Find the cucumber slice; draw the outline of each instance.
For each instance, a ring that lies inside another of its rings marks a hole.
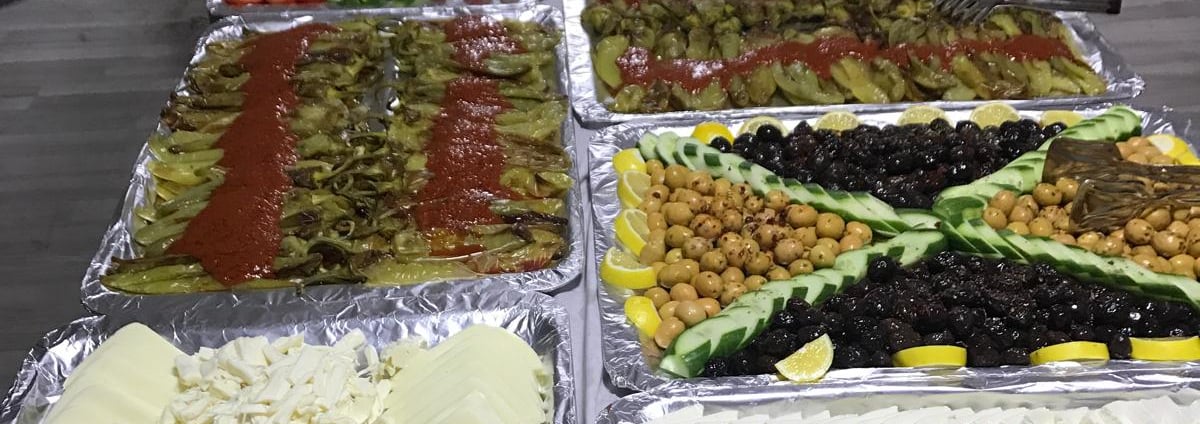
[[[889,256],[896,257],[893,248],[898,247],[903,249],[896,260],[904,267],[914,265],[919,261],[945,249],[948,247],[947,237],[939,231],[931,230],[909,230],[886,242],[889,247],[887,251]]]
[[[644,160],[648,161],[658,159],[655,147],[659,140],[658,136],[652,133],[645,133],[639,140],[636,145]]]
[[[1015,250],[1019,251],[1024,259],[1024,262],[1029,264],[1040,263],[1049,263],[1054,260],[1045,251],[1038,246],[1029,242],[1025,237],[1006,229],[1003,229],[996,232],[1010,246]]]
[[[1004,257],[1001,252],[992,247],[976,230],[969,222],[963,222],[956,226],[957,232],[970,246],[968,251],[985,257],[994,258]]]
[[[894,229],[893,235],[909,229],[907,223],[901,219],[892,206],[865,192],[854,192],[849,195],[870,213],[870,220],[879,222],[881,227]]]
[[[796,284],[806,287],[806,292],[804,300],[811,305],[815,305],[835,295],[839,290],[840,286],[822,275],[814,274],[801,275],[801,277],[796,280]]]
[[[708,171],[714,178],[720,178],[723,174],[723,166],[721,160],[720,152],[714,153],[703,153],[703,156],[699,162],[704,165],[704,169]]]
[[[804,204],[814,204],[816,197],[804,187],[804,185],[797,180],[790,178],[782,178],[783,190],[793,199]]]
[[[743,166],[739,168],[747,184],[749,184],[753,191],[760,196],[764,196],[770,189],[767,184],[767,176],[775,176],[771,171],[757,164],[750,164],[750,162],[745,162],[748,166]]]
[[[664,134],[655,145],[655,153],[658,159],[664,163],[664,166],[675,164],[679,164],[675,156],[675,150],[678,137],[672,138],[666,137]]]
[[[973,230],[979,236],[979,240],[986,244],[1005,258],[1020,261],[1026,261],[1028,258],[1019,250],[1014,248],[990,226],[980,218],[974,218],[963,224],[966,225],[971,225]]]
[[[926,210],[901,208],[896,210],[897,215],[907,224],[909,228],[916,229],[938,229],[941,223],[941,219]]]
[[[951,225],[956,225],[968,219],[982,217],[982,210],[987,206],[988,198],[980,194],[949,198],[943,200],[936,203],[933,208],[933,212],[942,217]]]
[[[717,176],[726,178],[732,183],[736,184],[745,182],[739,169],[742,164],[747,162],[739,156],[728,153],[720,153],[721,171]]]

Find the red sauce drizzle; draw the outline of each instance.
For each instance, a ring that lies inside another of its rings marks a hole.
[[[494,53],[519,53],[525,51],[515,40],[508,36],[507,30],[501,22],[486,16],[460,16],[445,23],[443,27],[447,40],[454,48],[453,59],[465,68],[476,71],[482,71],[484,67],[484,60]]]
[[[494,126],[496,117],[512,106],[500,92],[497,81],[483,77],[465,76],[449,82],[440,105],[441,109],[432,129],[432,139],[426,144],[427,169],[432,175],[417,195],[418,203],[414,211],[418,227],[430,242],[432,254],[439,256],[456,256],[481,251],[481,246],[467,244],[463,241],[470,226],[501,223],[502,219],[489,209],[495,200],[515,198],[515,194],[501,184],[500,179],[505,164],[504,147],[498,142]],[[454,59],[469,69],[477,69],[491,53],[518,53],[524,51],[517,42],[509,37],[505,26],[490,18],[473,16],[457,18],[445,24],[444,29],[455,50]]]
[[[181,238],[169,247],[168,253],[189,255],[199,259],[207,272],[228,287],[256,278],[272,278],[274,261],[282,238],[280,224],[285,193],[293,186],[284,170],[296,161],[296,136],[289,130],[288,117],[299,101],[291,83],[297,61],[305,52],[310,42],[321,34],[336,31],[335,27],[322,24],[310,24],[279,33],[265,34],[251,41],[247,52],[238,61],[251,77],[239,88],[245,95],[242,112],[221,136],[215,146],[225,151],[218,165],[227,170],[224,183],[215,189],[207,206],[189,222]]]
[[[855,57],[868,61],[878,57],[884,58],[904,68],[909,65],[910,55],[924,61],[939,57],[943,68],[948,69],[952,58],[960,54],[969,56],[984,53],[1006,54],[1018,60],[1046,60],[1056,57],[1073,57],[1065,43],[1058,39],[1032,35],[1020,35],[1010,39],[985,41],[964,39],[944,45],[918,45],[902,44],[887,48],[880,48],[877,42],[864,42],[852,37],[836,37],[819,39],[811,43],[789,41],[747,52],[734,59],[703,60],[681,59],[664,60],[653,57],[651,52],[643,48],[632,47],[616,61],[626,84],[648,86],[657,81],[679,84],[685,89],[693,91],[700,90],[717,80],[724,86],[733,76],[749,74],[759,67],[777,62],[788,64],[800,62],[823,78],[829,78],[831,65],[847,57]]]

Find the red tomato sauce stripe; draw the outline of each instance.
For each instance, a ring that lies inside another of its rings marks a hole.
[[[497,80],[476,76],[463,76],[448,83],[439,115],[435,120],[431,138],[425,147],[428,172],[433,174],[418,193],[415,214],[418,227],[430,241],[433,254],[439,256],[456,256],[480,251],[483,247],[464,243],[468,228],[475,225],[494,224],[504,222],[489,207],[497,200],[514,198],[515,194],[499,182],[505,163],[504,146],[499,142],[494,126],[496,117],[513,106],[500,94]],[[500,22],[487,17],[461,17],[448,22],[443,26],[448,40],[454,47],[454,59],[466,69],[481,69],[484,59],[495,53],[521,53],[524,49],[509,36],[507,30]]]
[[[310,24],[279,33],[264,34],[250,41],[249,48],[238,61],[251,76],[239,89],[246,94],[242,111],[214,145],[225,152],[218,165],[226,170],[225,182],[215,189],[207,206],[189,222],[181,238],[169,247],[168,253],[190,255],[200,260],[206,271],[228,287],[257,278],[273,278],[273,265],[282,238],[281,223],[284,198],[293,185],[284,170],[296,162],[296,137],[289,129],[289,116],[299,101],[292,84],[297,62],[303,56],[310,42],[322,34],[338,30],[334,27],[322,24]]]
[[[1072,58],[1072,53],[1066,44],[1059,39],[1032,35],[1020,35],[1009,39],[985,40],[961,40],[944,45],[920,45],[902,44],[886,48],[879,47],[878,43],[861,41],[852,37],[822,38],[810,43],[785,42],[747,52],[736,58],[711,60],[673,59],[657,59],[647,49],[636,47],[629,48],[617,61],[624,84],[648,86],[660,81],[677,84],[690,91],[700,90],[717,81],[726,86],[733,76],[746,75],[761,67],[778,62],[784,64],[802,63],[823,78],[830,78],[830,66],[848,56],[870,61],[875,58],[884,58],[903,68],[909,67],[910,58],[914,57],[924,62],[937,58],[941,60],[942,67],[948,69],[952,58],[960,54],[970,56],[985,53],[1005,54],[1017,60],[1048,60],[1055,57]]]

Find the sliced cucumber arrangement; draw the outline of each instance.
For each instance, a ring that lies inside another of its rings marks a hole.
[[[680,377],[690,378],[697,376],[710,358],[723,356],[743,348],[752,338],[765,329],[772,316],[781,309],[789,298],[803,298],[811,303],[819,303],[864,278],[870,259],[885,255],[893,257],[902,265],[906,266],[947,247],[946,238],[939,232],[931,230],[914,230],[902,233],[890,240],[840,255],[834,267],[786,280],[770,282],[757,291],[743,296],[717,315],[683,332],[666,352],[660,365],[660,369]]]

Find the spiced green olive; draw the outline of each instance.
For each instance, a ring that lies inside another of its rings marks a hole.
[[[670,225],[681,225],[686,227],[694,217],[694,213],[690,209],[687,204],[678,202],[669,202],[663,205],[662,210],[665,218]]]
[[[724,290],[720,298],[720,302],[722,306],[726,306],[730,304],[741,296],[748,290],[744,283],[728,283],[724,286]]]
[[[764,275],[774,264],[771,256],[765,252],[757,252],[746,261],[744,268],[749,275]]]
[[[781,227],[769,224],[765,224],[756,229],[752,235],[752,239],[759,244],[762,249],[767,250],[773,249],[778,240],[782,239],[786,236],[785,229]]]
[[[815,268],[827,268],[832,267],[836,259],[837,253],[827,245],[819,244],[811,249],[808,259]]]
[[[1035,187],[1032,193],[1035,201],[1041,206],[1059,205],[1062,201],[1062,191],[1055,186],[1047,183],[1038,183]]]
[[[658,287],[652,287],[654,288],[647,289],[643,295],[651,300],[656,309],[660,308],[668,302],[670,301],[670,296],[668,292],[662,288]]]
[[[856,221],[852,221],[846,224],[845,234],[857,236],[864,244],[869,244],[873,239],[873,231],[864,223]]]
[[[721,178],[714,181],[712,193],[715,197],[719,198],[723,198],[730,194],[731,194],[731,190],[732,184],[730,180]]]
[[[763,276],[759,275],[752,275],[747,277],[744,283],[747,291],[754,291],[758,290],[769,281]]]
[[[665,170],[664,180],[666,185],[671,188],[674,189],[685,187],[687,180],[687,178],[691,171],[687,168],[681,165],[670,165]]]
[[[782,211],[788,206],[790,199],[783,191],[776,189],[772,189],[765,194],[765,206],[770,209],[777,211],[777,212]]]
[[[682,193],[678,198],[678,201],[687,205],[694,214],[700,213],[704,211],[707,205],[704,200],[703,196],[696,192],[688,189],[681,189]]]
[[[773,281],[777,281],[790,279],[791,275],[787,269],[779,266],[775,266],[770,269],[765,276],[768,280]]]
[[[716,316],[721,310],[721,305],[719,301],[719,296],[713,298],[702,298],[697,300],[696,302],[701,305],[704,309],[708,317]]]
[[[1089,250],[1100,240],[1101,240],[1103,236],[1100,232],[1090,231],[1092,232],[1087,232],[1077,237],[1076,242],[1079,246]]]
[[[807,227],[797,228],[793,230],[790,237],[800,241],[804,247],[809,248],[815,246],[819,238],[816,232],[816,227]]]
[[[1162,231],[1168,226],[1171,221],[1171,214],[1166,208],[1160,207],[1149,212],[1143,219],[1147,222],[1157,231]]]
[[[760,225],[771,224],[775,223],[778,218],[778,212],[772,209],[763,209],[751,217],[751,221]]]
[[[724,282],[720,275],[714,272],[706,271],[699,274],[693,279],[692,284],[700,296],[711,298],[718,298],[723,290]]]
[[[786,209],[786,219],[789,225],[793,228],[811,227],[815,226],[819,215],[816,209],[808,205],[789,205]]]
[[[830,249],[831,253],[832,251],[834,255],[840,254],[841,250],[839,241],[831,238],[821,238],[817,240],[817,246],[824,246]]]
[[[798,259],[789,264],[788,269],[789,273],[793,275],[801,275],[808,274],[814,272],[814,268],[813,263],[806,259]]]
[[[685,258],[698,261],[704,253],[707,253],[711,248],[711,243],[708,239],[701,237],[693,237],[688,239],[681,248]]]
[[[1073,201],[1078,190],[1079,182],[1071,178],[1062,177],[1056,181],[1055,185],[1062,194],[1064,200],[1068,202]]]
[[[673,225],[666,230],[665,237],[666,246],[673,248],[680,248],[691,238],[695,237],[695,233],[685,225]]]
[[[854,250],[861,248],[864,244],[862,240],[858,237],[853,235],[846,235],[842,237],[839,243],[839,252],[846,252]]]
[[[665,203],[668,199],[670,197],[671,191],[667,186],[661,184],[652,185],[646,192],[643,198],[655,198]]]
[[[1125,236],[1127,241],[1136,245],[1142,245],[1150,243],[1151,239],[1155,232],[1154,228],[1146,220],[1140,219],[1132,219],[1125,224]]]
[[[669,264],[658,273],[658,281],[661,286],[668,288],[672,288],[676,285],[689,282],[691,278],[691,273],[684,265],[677,263]]]
[[[757,243],[752,240],[743,239],[738,242],[733,244],[728,250],[722,248],[722,252],[726,257],[728,265],[741,268],[755,255],[760,252]]]
[[[1174,234],[1167,231],[1158,231],[1152,237],[1152,245],[1159,255],[1166,257],[1171,257],[1179,254],[1184,251],[1184,239]]]
[[[695,171],[688,175],[686,186],[690,189],[695,191],[703,195],[711,195],[714,185],[714,181],[711,175],[707,172],[699,171]]]
[[[1016,222],[1029,223],[1035,217],[1035,213],[1030,208],[1020,205],[1016,205],[1009,214],[1008,219],[1009,222]]]
[[[1016,204],[1016,196],[1013,192],[1006,190],[1001,190],[994,195],[989,201],[989,206],[997,209],[1006,215],[1010,213]]]
[[[732,232],[728,232],[721,235],[717,240],[718,247],[724,249],[726,246],[738,241],[743,240],[739,233]]]
[[[1093,252],[1103,256],[1116,256],[1124,254],[1124,241],[1109,236],[1096,243],[1093,247]]]
[[[830,213],[820,213],[816,225],[816,229],[818,237],[840,239],[844,233],[845,227],[845,221],[838,215]]]
[[[732,232],[740,231],[744,224],[744,220],[743,216],[739,211],[732,209],[726,209],[720,217],[723,229],[723,231]]]
[[[1052,222],[1046,218],[1042,217],[1037,217],[1029,222],[1030,234],[1039,237],[1048,237],[1055,232]]]
[[[1040,207],[1036,200],[1035,200],[1031,194],[1027,194],[1018,196],[1016,204],[1013,208],[1020,207],[1024,207],[1031,211],[1031,215],[1036,213]]]
[[[788,264],[800,258],[804,251],[804,245],[798,240],[790,238],[785,238],[776,243],[773,249],[775,261],[779,264]]]
[[[689,327],[697,324],[707,318],[707,314],[702,306],[694,300],[690,300],[688,301],[681,301],[675,311],[675,316],[687,326]]]
[[[765,206],[765,201],[761,197],[754,195],[749,195],[745,200],[742,207],[746,213],[753,214],[757,213],[762,210]]]
[[[753,191],[751,187],[746,183],[736,183],[731,188],[731,193],[737,197],[743,199],[743,200],[753,195]]]
[[[656,331],[654,337],[655,344],[659,347],[665,349],[669,347],[675,338],[676,338],[686,329],[686,325],[680,320],[673,316],[669,316],[663,320]]]
[[[640,205],[639,203],[638,209],[649,214],[650,213],[659,213],[663,205],[663,201],[655,197],[644,197]]]
[[[699,260],[701,271],[720,272],[727,268],[728,264],[724,255],[718,250],[711,250],[704,253]]]
[[[999,208],[990,206],[984,209],[982,217],[985,223],[994,229],[998,230],[1006,227],[1008,223],[1005,213]]]
[[[744,272],[740,268],[734,267],[728,267],[720,274],[724,283],[727,284],[736,283],[740,283],[744,282],[745,276]]]
[[[1028,235],[1030,231],[1029,227],[1025,222],[1017,221],[1009,222],[1009,224],[1005,227],[1009,230],[1019,235]]]
[[[723,229],[722,225],[718,219],[710,215],[705,214],[701,214],[693,218],[689,225],[689,226],[697,236],[710,239],[714,239],[721,235]]]

